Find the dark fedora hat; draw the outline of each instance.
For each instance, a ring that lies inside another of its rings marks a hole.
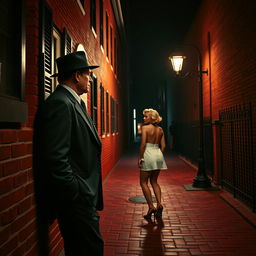
[[[58,58],[56,60],[58,71],[59,72],[52,75],[50,76],[52,77],[56,77],[60,75],[60,74],[64,74],[69,73],[73,71],[84,69],[94,69],[100,67],[97,65],[90,65],[88,61],[87,54],[83,51],[77,51],[75,52],[74,52]]]

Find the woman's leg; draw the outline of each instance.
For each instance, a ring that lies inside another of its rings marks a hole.
[[[158,179],[158,178],[160,171],[158,170],[156,171],[152,171],[150,177],[150,182],[152,186],[154,193],[156,197],[157,202],[157,206],[160,206],[161,204],[161,188],[157,181]]]
[[[153,205],[151,192],[148,186],[148,180],[151,174],[151,171],[140,171],[140,185],[142,189],[144,195],[146,199],[147,203],[149,207],[149,209],[155,208],[154,207],[154,205]]]

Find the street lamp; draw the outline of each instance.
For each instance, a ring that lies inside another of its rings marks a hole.
[[[199,138],[199,148],[198,169],[197,175],[194,179],[193,182],[192,187],[199,188],[210,188],[211,186],[211,182],[210,178],[206,175],[205,167],[204,146],[204,141],[203,120],[203,108],[202,77],[203,74],[208,74],[208,70],[202,70],[202,60],[200,50],[195,46],[190,44],[186,46],[188,46],[192,47],[197,53],[197,66],[198,64],[197,71],[198,80],[199,92],[199,131],[200,129]],[[177,75],[179,75],[182,69],[183,60],[186,58],[183,54],[177,52],[172,54],[169,58],[170,61],[171,59],[172,66]]]
[[[183,62],[183,61],[186,57],[187,56],[183,56],[182,53],[176,53],[174,54],[170,57],[169,58],[171,61],[173,69],[176,73],[178,76],[181,70],[182,70]]]

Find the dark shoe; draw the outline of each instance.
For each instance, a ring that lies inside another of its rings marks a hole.
[[[161,205],[159,205],[156,210],[155,216],[158,220],[158,218],[162,218],[163,206]]]
[[[147,214],[143,216],[144,218],[148,220],[149,219],[151,219],[151,214],[152,216],[153,214],[154,218],[157,210],[154,208],[150,208],[152,209],[149,209]]]

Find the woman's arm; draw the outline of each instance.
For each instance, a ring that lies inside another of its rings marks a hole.
[[[146,145],[146,127],[144,126],[142,126],[142,131],[141,140],[140,147],[139,158],[138,163],[139,167],[141,167],[143,159],[143,157]]]
[[[162,152],[164,152],[166,145],[165,140],[164,133],[163,133],[160,143],[161,147],[160,148]]]

